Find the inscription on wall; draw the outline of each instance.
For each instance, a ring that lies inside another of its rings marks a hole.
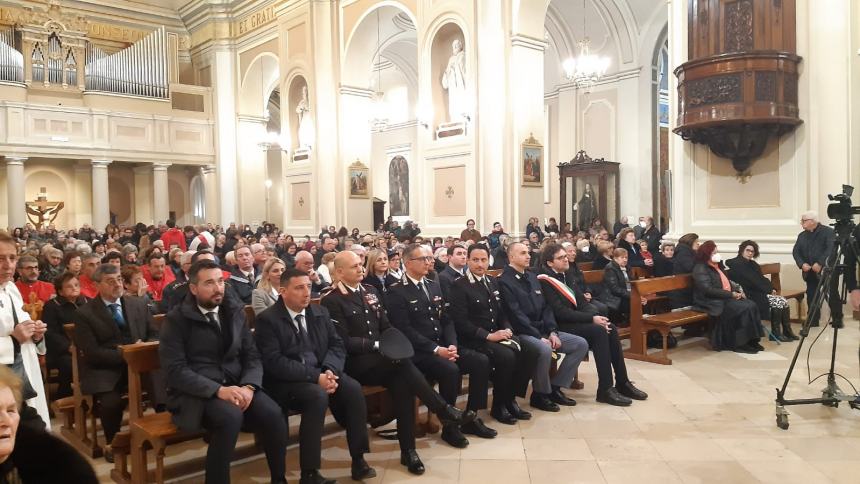
[[[274,11],[274,6],[269,6],[253,13],[242,19],[234,23],[233,32],[235,36],[240,36],[253,31],[274,21],[276,18]]]

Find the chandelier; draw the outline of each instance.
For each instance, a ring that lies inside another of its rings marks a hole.
[[[583,40],[578,42],[579,48],[579,55],[575,58],[570,58],[564,61],[563,67],[566,79],[587,92],[595,85],[606,72],[610,63],[610,58],[590,53],[590,40],[586,34],[586,15],[585,0],[582,1],[582,18],[583,22],[582,29]]]
[[[377,9],[376,14],[377,19],[376,32],[376,57],[373,66],[377,74],[377,80],[374,92],[371,97],[371,110],[372,118],[370,123],[373,130],[380,131],[385,131],[388,124],[388,108],[385,99],[385,93],[382,88],[381,72],[383,67],[381,52],[380,31],[380,9]]]

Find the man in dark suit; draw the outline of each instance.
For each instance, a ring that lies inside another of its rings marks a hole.
[[[450,289],[454,282],[465,274],[467,259],[467,249],[461,245],[456,244],[447,248],[448,259],[448,263],[446,267],[438,273],[437,280],[441,289],[444,300],[449,303]]]
[[[465,276],[454,282],[450,290],[449,313],[454,323],[461,346],[473,349],[487,355],[493,365],[493,401],[491,414],[498,422],[513,425],[518,421],[508,409],[517,395],[525,397],[528,385],[537,363],[538,353],[521,347],[519,338],[514,335],[506,315],[501,306],[501,296],[496,280],[486,274],[489,263],[489,249],[483,244],[472,244],[468,250],[468,271]],[[527,420],[531,415],[520,411],[520,417]]]
[[[350,454],[352,458],[352,479],[357,480],[374,477],[376,473],[365,461],[364,454],[370,451],[366,423],[366,405],[360,383],[343,372],[347,353],[325,307],[310,304],[311,283],[307,274],[294,268],[285,270],[281,276],[278,301],[259,314],[255,322],[255,339],[263,362],[265,387],[286,413],[293,409],[301,412],[300,445],[301,484],[335,484],[334,480],[326,479],[319,474],[321,463],[321,443],[326,410],[330,407],[337,422],[345,427]]]
[[[245,321],[244,304],[234,297],[226,297],[222,269],[212,260],[199,260],[193,264],[189,272],[189,294],[182,303],[170,312],[162,329],[159,353],[162,368],[166,371],[168,391],[168,408],[173,414],[173,422],[183,431],[197,432],[206,429],[210,435],[205,467],[207,483],[229,483],[231,461],[239,432],[243,427],[256,432],[261,439],[273,483],[285,483],[285,458],[288,430],[280,407],[261,390],[263,370],[258,351]]]
[[[802,276],[807,285],[806,296],[808,305],[812,305],[820,279],[820,274],[826,263],[835,242],[835,232],[833,228],[819,223],[817,213],[809,211],[801,215],[800,223],[803,230],[797,237],[792,254],[797,266],[802,272]],[[842,321],[842,314],[837,314],[833,319]],[[819,326],[819,321],[811,321],[810,326]],[[839,294],[831,294],[831,298]],[[839,313],[837,305],[833,305]]]
[[[583,338],[559,330],[552,310],[545,302],[540,284],[532,272],[527,271],[531,258],[528,247],[522,243],[513,243],[508,248],[508,255],[510,266],[506,267],[499,280],[503,304],[514,331],[519,337],[522,344],[534,347],[540,354],[532,382],[533,389],[530,401],[531,406],[541,410],[555,412],[560,411],[559,405],[573,406],[577,403],[562,392],[561,388],[569,388],[577,372],[579,364],[588,351],[588,344]],[[565,353],[556,373],[550,380],[549,373],[553,353]]]
[[[585,282],[585,277],[583,273],[576,265],[577,249],[576,245],[570,242],[563,242],[562,244],[568,257],[569,265],[569,269],[565,274],[566,282],[569,286],[573,287],[582,292],[586,301],[596,307],[601,314],[608,314],[608,306],[597,299],[598,291],[602,291],[602,287],[593,287]]]
[[[414,400],[416,396],[444,421],[467,423],[476,417],[474,412],[461,412],[436,393],[410,359],[393,361],[380,354],[380,342],[383,333],[391,327],[380,294],[373,286],[360,283],[364,273],[360,257],[351,251],[338,253],[334,261],[334,276],[339,282],[322,295],[320,304],[329,310],[331,318],[345,345],[348,354],[345,366],[347,373],[365,385],[382,385],[391,393],[397,425],[397,433],[401,451],[401,462],[412,474],[422,474],[425,469],[415,449],[414,422]]]
[[[297,269],[301,270],[307,274],[311,280],[312,284],[312,297],[319,297],[322,290],[329,286],[329,283],[321,279],[319,275],[314,270],[314,257],[310,252],[302,250],[296,253],[294,266]]]
[[[127,391],[127,367],[118,346],[143,341],[153,341],[158,339],[151,314],[143,299],[133,296],[124,296],[122,279],[119,268],[110,264],[101,264],[92,275],[98,291],[96,297],[76,310],[74,340],[82,354],[81,367],[81,392],[95,397],[106,440],[105,457],[109,462],[114,460],[110,445],[116,433],[120,430],[125,403],[121,398]],[[154,402],[158,408],[164,405],[164,382],[161,372],[154,372],[148,377]]]
[[[254,266],[254,259],[250,247],[244,246],[235,250],[236,268],[232,270],[230,278],[230,284],[244,304],[251,304],[251,296],[256,286],[255,282],[259,274]]]
[[[439,392],[450,405],[454,405],[461,387],[462,373],[470,374],[467,409],[476,412],[487,407],[488,384],[490,367],[488,356],[466,348],[459,348],[454,326],[444,311],[444,302],[439,285],[425,277],[434,263],[429,248],[416,244],[410,244],[402,252],[406,272],[401,281],[392,285],[386,297],[386,304],[392,321],[409,338],[415,350],[414,363],[426,375],[439,383]],[[463,432],[486,438],[494,438],[498,432],[485,426],[477,417],[473,422],[463,425],[450,422],[443,425],[442,438],[454,447],[463,448],[469,444]]]
[[[542,249],[542,272],[538,277],[546,302],[553,312],[559,327],[569,333],[577,335],[585,339],[593,353],[598,375],[597,401],[618,406],[629,406],[634,400],[645,400],[648,396],[632,384],[628,377],[622,349],[618,336],[617,327],[611,323],[606,312],[602,313],[597,307],[590,303],[579,289],[568,283],[566,276],[569,266],[567,253],[561,245],[551,244]],[[613,385],[613,368],[615,372],[615,384]]]

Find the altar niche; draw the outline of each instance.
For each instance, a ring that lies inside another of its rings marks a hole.
[[[582,150],[570,161],[559,164],[560,209],[559,223],[562,230],[569,221],[572,231],[586,231],[593,226],[595,221],[600,221],[602,227],[611,230],[612,226],[620,217],[620,190],[619,163],[607,161],[602,158],[593,159]]]

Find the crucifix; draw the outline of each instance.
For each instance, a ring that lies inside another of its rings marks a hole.
[[[48,201],[47,196],[46,187],[41,187],[38,195],[35,201],[30,202],[26,202],[26,210],[28,219],[34,226],[37,229],[48,226],[54,222],[60,212],[64,207],[64,202],[60,201]]]

